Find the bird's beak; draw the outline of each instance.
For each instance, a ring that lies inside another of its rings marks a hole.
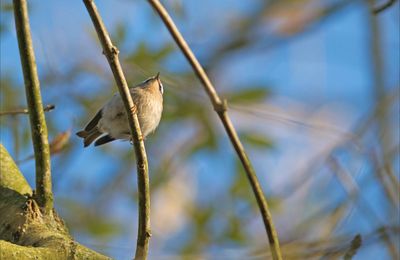
[[[159,80],[160,72],[158,72],[155,77],[158,81]]]

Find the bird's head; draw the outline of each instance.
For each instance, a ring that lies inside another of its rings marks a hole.
[[[154,76],[147,79],[143,82],[140,85],[140,87],[147,89],[155,93],[160,93],[162,96],[164,92],[164,87],[161,81],[160,77],[160,73],[156,73],[158,74]]]

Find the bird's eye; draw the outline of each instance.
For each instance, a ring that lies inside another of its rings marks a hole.
[[[159,82],[159,90],[161,93],[162,95],[164,91],[164,90],[163,86],[161,82]]]

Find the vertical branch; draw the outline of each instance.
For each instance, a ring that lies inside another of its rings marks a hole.
[[[257,201],[264,223],[268,237],[273,259],[282,259],[281,255],[278,237],[274,227],[271,215],[269,211],[268,205],[254,170],[241,142],[240,141],[231,121],[227,113],[227,104],[225,100],[221,100],[207,75],[176,26],[166,10],[158,0],[148,0],[149,2],[157,12],[172,36],[179,47],[192,67],[197,76],[202,83],[209,97],[216,112],[220,118],[232,144],[244,168]]]
[[[40,91],[40,87],[31,36],[30,29],[27,4],[25,0],[13,0],[14,14],[17,36],[22,67],[24,77],[26,97],[28,106],[35,160],[36,170],[36,190],[35,199],[45,214],[51,214],[53,207],[53,199],[51,177],[50,154],[48,139],[47,128],[42,103]]]
[[[128,85],[125,78],[118,56],[119,51],[112,43],[109,35],[93,0],[83,0],[91,18],[103,49],[103,51],[108,61],[117,84],[118,89],[126,110],[130,129],[134,146],[137,163],[138,193],[139,191],[139,219],[137,245],[135,259],[147,259],[149,240],[151,235],[150,226],[150,200],[149,181],[147,157],[141,131],[137,115],[137,109],[130,94]]]

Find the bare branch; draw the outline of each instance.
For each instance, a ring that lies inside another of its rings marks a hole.
[[[149,2],[157,12],[179,47],[191,65],[198,78],[202,83],[210,99],[215,110],[219,116],[229,137],[244,168],[256,198],[264,223],[269,240],[273,259],[282,259],[281,255],[278,237],[274,227],[271,215],[268,208],[268,205],[254,170],[241,142],[240,141],[231,121],[227,113],[227,104],[225,100],[221,100],[204,70],[198,61],[166,10],[158,0],[148,0]]]
[[[47,127],[44,114],[40,91],[40,86],[32,43],[30,29],[27,4],[25,0],[14,0],[14,14],[17,36],[22,67],[24,77],[26,97],[28,106],[31,129],[35,158],[36,174],[36,191],[35,198],[43,213],[51,216],[53,207],[53,199],[51,177],[50,154],[47,131]]]
[[[60,153],[63,149],[68,143],[70,136],[70,130],[67,131],[59,133],[61,134],[56,135],[54,139],[50,142],[49,147],[50,145],[50,152],[51,156],[56,155],[54,154]],[[34,159],[34,155],[31,155],[21,160],[16,161],[18,165],[19,164],[24,163],[29,161],[32,159]]]
[[[387,2],[378,7],[373,10],[373,13],[376,14],[377,14],[385,10],[393,5],[396,1],[397,0],[388,0]]]
[[[102,20],[95,4],[93,0],[83,0],[84,3],[89,13],[97,33],[103,49],[103,51],[108,61],[114,76],[118,89],[126,110],[136,156],[137,160],[137,170],[139,201],[139,221],[137,242],[137,246],[135,256],[136,259],[146,259],[148,254],[149,239],[151,235],[150,224],[150,200],[149,181],[147,157],[143,140],[143,138],[137,115],[137,109],[132,100],[129,90],[118,56],[119,51],[112,43],[109,35]]]
[[[0,111],[0,116],[10,115],[11,116],[25,114],[29,114],[29,110],[25,108],[16,109],[5,111]],[[48,112],[54,109],[55,109],[55,105],[46,105],[43,109],[44,112]]]

